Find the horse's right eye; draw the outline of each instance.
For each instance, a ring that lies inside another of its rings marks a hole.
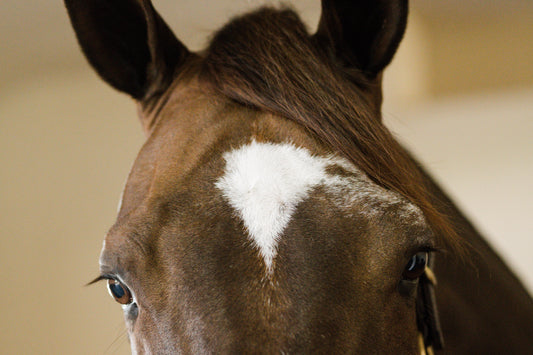
[[[424,272],[427,264],[428,256],[428,252],[419,252],[412,256],[405,268],[403,274],[403,279],[410,280],[415,280],[419,278]]]
[[[132,303],[133,299],[131,293],[128,288],[118,281],[113,279],[108,279],[108,290],[111,296],[120,304],[125,305]]]

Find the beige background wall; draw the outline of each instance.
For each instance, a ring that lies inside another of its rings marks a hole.
[[[98,274],[97,259],[104,234],[113,221],[118,198],[129,168],[143,140],[133,104],[130,99],[111,90],[94,75],[79,52],[60,1],[4,0],[0,6],[0,354],[127,354],[128,350],[120,309],[107,295],[103,285],[83,287]],[[411,20],[403,47],[386,77],[385,116],[392,129],[421,157],[515,269],[533,291],[532,252],[533,150],[533,6],[530,1],[412,0]],[[263,2],[251,0],[202,1],[184,0],[155,0],[155,4],[183,41],[193,49],[201,48],[208,35],[231,15]],[[313,27],[318,17],[319,1],[294,1]]]

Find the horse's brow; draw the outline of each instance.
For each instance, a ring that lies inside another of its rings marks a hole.
[[[99,263],[100,265],[100,272],[103,274],[118,274],[124,267],[124,260],[128,259],[130,255],[135,255],[136,259],[142,258],[145,254],[145,248],[135,235],[136,233],[124,235],[113,233],[109,233],[105,240],[100,257]]]
[[[100,256],[99,267],[101,274],[113,274],[117,272],[117,261],[116,261],[118,258],[104,248]]]

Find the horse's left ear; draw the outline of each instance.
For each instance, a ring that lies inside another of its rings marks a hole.
[[[322,12],[317,32],[314,36],[322,48],[327,48],[343,66],[355,68],[365,73],[368,77],[372,78],[379,74],[390,62],[396,51],[405,31],[408,9],[408,0],[322,0]]]
[[[82,50],[92,66],[105,81],[118,90],[128,93],[138,100],[146,99],[164,90],[169,85],[178,69],[189,53],[183,44],[178,40],[153,7],[149,0],[64,0],[74,29]]]

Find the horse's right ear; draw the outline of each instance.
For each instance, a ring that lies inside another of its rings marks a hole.
[[[330,52],[344,66],[355,68],[372,78],[379,74],[389,63],[396,51],[405,31],[408,11],[408,0],[322,0],[322,12],[315,38],[321,47]]]
[[[176,38],[170,29],[155,10],[149,0],[64,0],[79,43],[87,59],[102,78],[116,89],[129,94],[138,100],[143,100],[166,89],[185,60],[189,53],[185,46]]]

